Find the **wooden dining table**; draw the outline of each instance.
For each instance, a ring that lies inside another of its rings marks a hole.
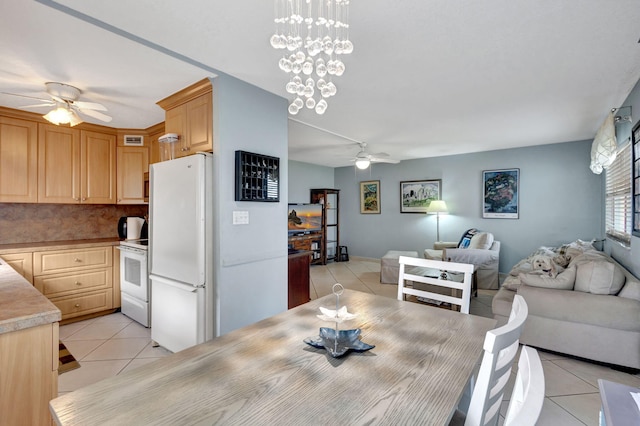
[[[475,367],[480,360],[485,333],[495,326],[496,320],[346,289],[339,300],[357,318],[340,324],[341,329],[361,328],[361,341],[376,346],[366,352],[350,352],[339,358],[332,358],[325,349],[315,348],[304,343],[306,337],[318,337],[319,327],[334,327],[335,323],[318,319],[319,307],[335,309],[336,300],[333,294],[323,297],[212,340],[59,397],[49,403],[55,422],[62,425],[212,425],[216,424],[285,425],[322,425],[401,424],[446,425],[451,418]]]

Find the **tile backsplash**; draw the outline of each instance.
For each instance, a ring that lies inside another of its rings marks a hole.
[[[34,204],[0,203],[0,244],[5,244],[39,242],[73,240],[101,238],[118,238],[117,226],[119,218],[123,216],[145,216],[148,212],[148,205],[78,205],[56,204]]]

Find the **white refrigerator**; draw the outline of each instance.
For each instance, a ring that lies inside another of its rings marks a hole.
[[[172,352],[176,352],[206,341],[218,335],[216,316],[216,292],[212,281],[213,263],[212,167],[213,159],[211,153],[200,153],[181,158],[152,164],[150,170],[149,244],[151,296],[151,337],[153,341]]]

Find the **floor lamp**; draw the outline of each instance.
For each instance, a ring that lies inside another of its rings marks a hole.
[[[439,231],[439,218],[440,214],[447,214],[448,210],[446,204],[443,200],[433,200],[430,204],[427,209],[427,214],[436,214],[437,226],[437,241],[440,242]]]

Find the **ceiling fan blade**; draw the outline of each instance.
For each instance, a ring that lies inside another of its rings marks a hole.
[[[113,118],[97,111],[89,109],[78,109],[80,113],[85,114],[91,117],[95,118],[104,122],[111,122]]]
[[[98,103],[88,102],[76,101],[72,101],[73,105],[77,106],[80,110],[90,110],[107,111],[106,107]]]
[[[0,92],[0,94],[8,95],[13,96],[20,97],[37,100],[44,102],[51,102],[50,99],[45,99],[37,97],[25,95],[11,93],[5,92]]]
[[[22,106],[19,108],[28,108],[45,107],[49,107],[57,105],[53,102],[48,102],[50,103],[45,103],[29,105]]]
[[[376,158],[372,157],[369,159],[373,162],[378,163],[384,163],[397,164],[401,162],[398,160],[382,158]]]

